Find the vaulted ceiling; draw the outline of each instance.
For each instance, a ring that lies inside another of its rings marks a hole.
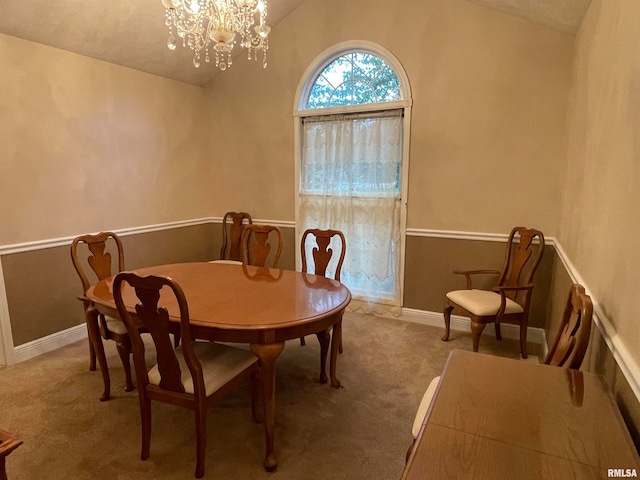
[[[168,31],[165,25],[165,12],[160,0],[0,0],[0,33],[6,34],[154,74],[195,85],[205,85],[219,72],[213,63],[204,63],[197,69],[192,66],[192,51],[179,47],[171,53],[166,46]],[[470,0],[526,19],[571,32],[576,31],[591,0]],[[306,0],[269,0],[268,23],[273,27]]]

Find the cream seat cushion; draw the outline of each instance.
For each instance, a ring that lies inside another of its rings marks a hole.
[[[440,376],[436,376],[438,377],[433,378],[424,394],[420,404],[417,411],[413,424],[412,429],[412,435],[414,439],[416,439],[424,421],[425,416],[433,398],[435,391],[438,385],[440,380]]]
[[[194,350],[202,366],[206,394],[208,397],[245,369],[257,362],[257,358],[252,352],[225,345],[209,342],[193,342]],[[192,378],[182,352],[182,345],[175,350],[181,371],[181,380],[186,393],[194,394],[194,386]],[[154,365],[148,372],[149,384],[159,385],[161,377],[158,366]]]
[[[225,264],[238,265],[242,265],[242,261],[228,260],[214,260],[207,263],[218,263]]]
[[[448,292],[445,296],[450,300],[466,310],[477,316],[488,316],[495,315],[499,309],[501,301],[501,295],[495,292],[475,289],[469,289],[465,290],[459,290]],[[524,309],[516,302],[508,298],[506,300],[505,314],[522,313]]]
[[[107,316],[105,316],[106,326],[109,331],[118,334],[126,334],[127,330],[125,325],[120,319]]]

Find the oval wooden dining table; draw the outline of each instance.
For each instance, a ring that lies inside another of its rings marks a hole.
[[[339,387],[340,383],[335,374],[343,312],[351,299],[350,291],[338,281],[306,273],[254,266],[197,262],[155,266],[134,270],[139,275],[153,275],[170,277],[182,287],[188,303],[192,333],[195,338],[224,342],[247,343],[260,362],[264,396],[264,418],[266,442],[265,470],[274,471],[277,463],[274,447],[275,403],[275,361],[283,349],[285,341],[316,333],[321,344],[321,382],[327,382],[325,365],[331,329],[333,329],[330,360],[330,376],[332,386]],[[113,276],[97,283],[85,293],[93,305],[87,311],[86,319],[90,339],[94,347],[103,377],[104,390],[101,400],[109,399],[110,381],[98,325],[98,313],[118,318],[112,290]],[[124,305],[134,314],[138,301],[132,288],[123,290]],[[160,304],[168,308],[171,320],[179,327],[178,306],[168,297],[167,301]]]

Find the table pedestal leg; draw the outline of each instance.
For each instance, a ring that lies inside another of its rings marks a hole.
[[[277,466],[277,460],[274,449],[275,409],[275,362],[277,358],[284,349],[284,342],[269,344],[251,344],[251,351],[258,357],[260,365],[263,385],[264,403],[264,420],[266,440],[266,454],[264,462],[264,466],[265,470],[270,472],[275,470]]]
[[[110,398],[110,379],[104,349],[101,338],[98,322],[99,312],[93,307],[89,307],[86,311],[86,320],[89,338],[97,359],[103,379],[104,386],[104,390],[100,400],[105,401]]]
[[[342,335],[342,315],[340,320],[334,324],[331,339],[330,373],[331,385],[335,388],[340,388],[340,381],[336,377],[336,368],[338,353],[340,346]]]

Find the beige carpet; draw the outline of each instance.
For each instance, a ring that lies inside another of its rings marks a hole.
[[[308,337],[306,346],[301,347],[297,341],[289,342],[277,362],[276,450],[279,462],[277,472],[266,473],[262,466],[265,451],[263,426],[251,421],[249,385],[231,394],[209,413],[207,458],[205,478],[222,479],[322,480],[399,479],[403,470],[405,453],[411,442],[411,426],[418,403],[431,378],[441,372],[450,351],[454,349],[471,349],[471,335],[453,331],[450,342],[439,341],[444,329],[408,323],[396,320],[349,313],[344,318],[344,354],[339,356],[338,375],[343,385],[339,390],[318,382],[319,347],[316,338]],[[123,372],[113,342],[105,342],[112,381],[112,399],[106,402],[98,401],[102,386],[100,372],[88,372],[88,343],[82,341],[23,363],[0,370],[0,427],[20,437],[25,443],[6,459],[9,480],[106,479],[194,479],[195,445],[193,412],[154,402],[151,456],[147,461],[140,461],[140,430],[137,392],[123,392]],[[485,335],[481,343],[480,351],[518,358],[518,346],[515,341],[498,341]]]

